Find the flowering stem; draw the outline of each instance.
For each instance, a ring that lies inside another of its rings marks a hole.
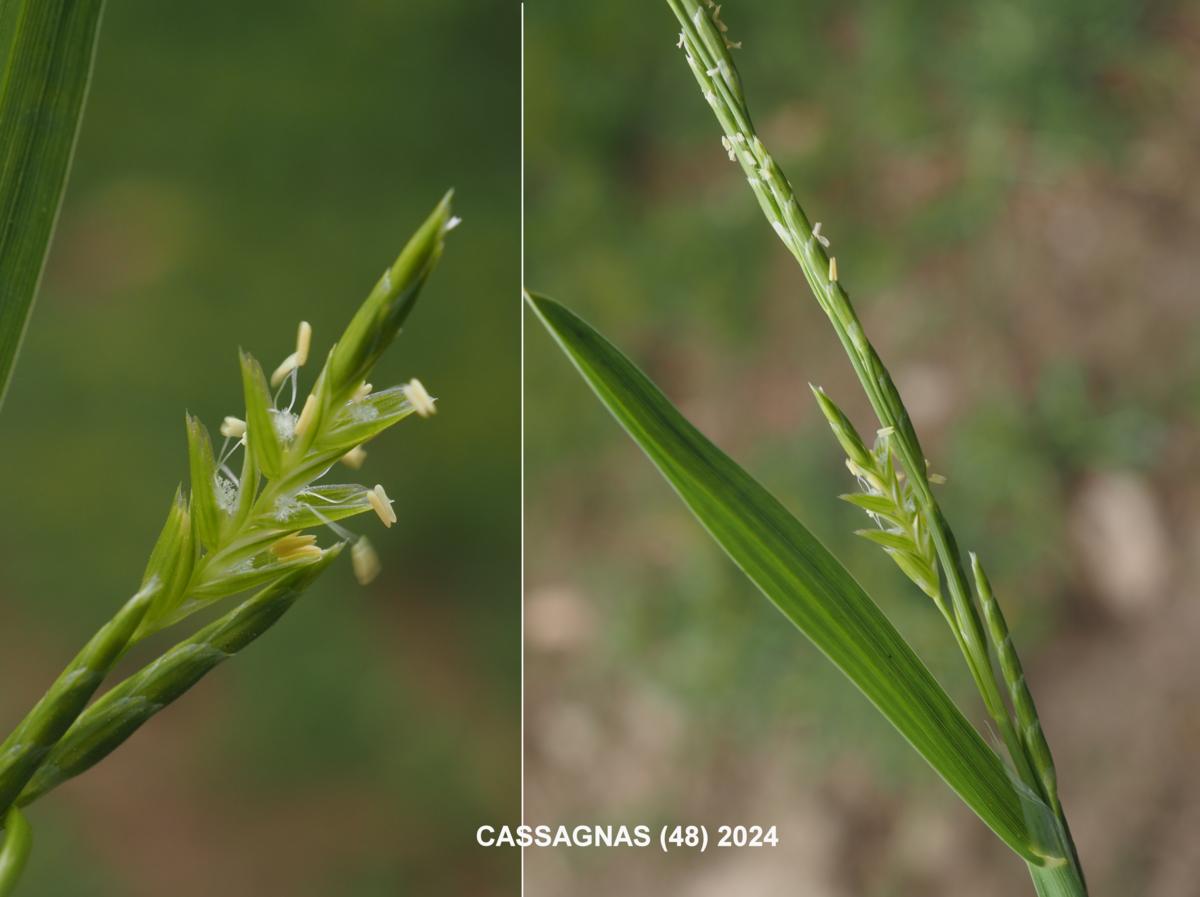
[[[160,589],[158,581],[152,581],[128,601],[114,617],[97,632],[54,682],[33,708],[0,746],[0,808],[8,809],[54,745],[75,721],[114,663],[118,660]]]
[[[26,806],[61,783],[86,771],[113,751],[150,718],[197,683],[201,678],[266,632],[290,608],[308,586],[340,553],[340,545],[325,552],[321,560],[288,574],[209,625],[163,653],[158,659],[119,683],[84,711],[51,751],[18,798],[18,805]]]
[[[448,193],[388,267],[328,356],[299,416],[275,406],[260,364],[245,352],[241,356],[246,420],[226,417],[220,432],[245,450],[240,477],[227,466],[231,450],[215,454],[209,432],[196,418],[186,418],[191,493],[178,489],[143,576],[142,589],[95,635],[0,747],[0,812],[8,811],[9,833],[0,854],[0,873],[14,880],[29,839],[21,840],[23,821],[13,802],[26,804],[98,762],[164,706],[178,698],[209,671],[267,631],[354,536],[334,521],[373,510],[387,527],[397,519],[382,485],[316,484],[348,452],[361,467],[363,444],[412,413],[428,418],[436,405],[419,381],[375,392],[364,380],[401,328],[443,251],[445,234],[455,226]],[[180,643],[84,709],[106,675],[130,646],[216,601],[257,588],[262,591]],[[312,328],[301,321],[295,350],[275,372],[296,391],[298,371],[308,359]],[[364,537],[358,537],[351,552],[356,577],[365,584],[379,571],[378,558]],[[317,546],[317,535],[302,531],[318,526],[330,527],[341,540],[328,548]]]
[[[1054,788],[1053,764],[1041,733],[1034,704],[1022,676],[1019,687],[1014,678],[1020,664],[998,612],[991,614],[987,631],[975,605],[955,537],[931,489],[925,457],[912,421],[889,373],[865,333],[840,279],[836,259],[825,252],[830,241],[812,224],[797,201],[791,185],[755,132],[730,50],[734,48],[719,17],[720,7],[712,0],[667,0],[681,27],[679,44],[697,81],[725,134],[722,142],[731,159],[737,161],[773,230],[798,262],[816,300],[829,319],[884,431],[888,432],[904,468],[918,515],[928,530],[949,593],[953,614],[945,615],[988,712],[1003,738],[1017,776],[1030,791],[1031,798],[1045,802],[1052,810],[1060,832],[1052,833],[1072,874],[1045,877],[1046,894],[1086,894],[1064,813]],[[1016,723],[1005,704],[992,663],[992,653],[997,656],[1016,707]],[[979,596],[985,610],[999,611],[990,593]]]

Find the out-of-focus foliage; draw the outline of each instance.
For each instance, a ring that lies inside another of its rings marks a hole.
[[[291,351],[299,318],[314,323],[314,350],[324,351],[445,187],[454,186],[463,226],[376,380],[384,385],[418,376],[440,400],[438,416],[373,443],[362,477],[384,482],[396,502],[398,526],[369,534],[384,563],[383,576],[364,591],[341,563],[263,640],[158,719],[95,770],[29,812],[39,840],[21,893],[391,895],[403,887],[427,894],[515,894],[517,858],[493,850],[462,862],[480,818],[512,818],[518,805],[518,508],[519,20],[513,4],[422,0],[401,5],[358,0],[340,4],[210,3],[193,7],[136,2],[110,4],[77,159],[43,288],[0,423],[5,522],[0,530],[0,604],[5,635],[0,712],[15,721],[82,641],[134,589],[176,483],[186,478],[184,408],[212,427],[241,406],[236,350],[239,343],[272,364]]]

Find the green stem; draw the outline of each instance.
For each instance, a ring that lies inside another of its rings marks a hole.
[[[0,846],[0,897],[8,897],[13,891],[24,867],[32,846],[32,837],[30,828],[22,813],[14,806],[9,809],[4,820],[3,842]]]
[[[1064,863],[1053,867],[1028,865],[1029,870],[1037,894],[1041,897],[1087,897],[1087,889],[1081,873],[1073,863]]]
[[[998,728],[1019,776],[1029,787],[1040,791],[1039,779],[1035,774],[1024,744],[1017,732],[1001,695],[990,659],[982,625],[974,603],[971,599],[956,542],[940,508],[926,487],[923,499],[936,551],[946,577],[965,649],[967,662],[988,712]]]
[[[723,127],[731,154],[738,161],[776,233],[797,260],[815,297],[830,321],[882,426],[895,429],[899,453],[923,506],[952,601],[956,625],[952,629],[989,714],[996,725],[1022,780],[1035,789],[1038,783],[1007,712],[988,655],[983,627],[971,598],[964,570],[952,536],[928,485],[923,451],[907,410],[890,375],[866,335],[842,285],[836,280],[830,259],[798,201],[788,180],[753,130],[750,115],[739,92],[735,66],[711,24],[707,13],[696,0],[668,0],[681,24],[690,68]]]
[[[153,580],[126,603],[117,614],[94,635],[33,708],[0,746],[0,808],[8,808],[38,769],[55,744],[76,720],[111,668],[121,656],[160,587],[158,580]]]
[[[214,622],[162,654],[158,659],[119,683],[82,713],[45,759],[18,798],[19,805],[26,806],[61,783],[89,769],[113,751],[150,718],[197,683],[208,672],[262,635],[285,613],[314,578],[339,555],[341,549],[336,545],[320,560],[283,577]]]

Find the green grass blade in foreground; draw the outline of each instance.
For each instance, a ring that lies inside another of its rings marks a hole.
[[[567,309],[547,298],[530,296],[529,303],[596,394],[658,468],[713,537],[768,598],[845,673],[987,825],[1021,857],[1032,864],[1061,860],[1047,845],[1054,844],[1052,814],[1028,789],[1013,781],[998,756],[985,743],[890,622],[839,561],[767,491],[693,427],[647,377],[601,335]]]
[[[2,403],[37,290],[65,186],[89,84],[103,0],[4,0],[0,5],[0,399]]]
[[[14,806],[9,809],[4,820],[4,828],[0,836],[0,897],[5,897],[12,893],[18,881],[32,846],[32,837],[30,828],[22,813]]]

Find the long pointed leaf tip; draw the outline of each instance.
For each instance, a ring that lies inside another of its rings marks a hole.
[[[385,271],[338,341],[329,360],[330,394],[336,396],[357,388],[376,361],[398,333],[415,304],[423,285],[441,257],[446,234],[461,222],[450,213],[453,191],[449,191],[406,245],[394,264]]]

